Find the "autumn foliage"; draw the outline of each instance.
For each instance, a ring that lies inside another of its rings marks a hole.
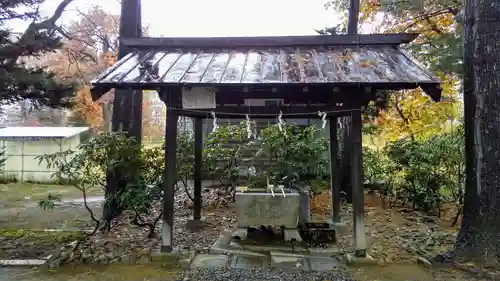
[[[88,85],[84,84],[78,88],[75,98],[74,97],[73,115],[75,119],[83,121],[90,126],[92,130],[96,131],[101,129],[104,123],[102,109],[98,101],[95,102],[92,100],[90,88]],[[113,65],[116,61],[116,55],[107,52],[101,55],[100,61],[103,65],[103,67],[107,68]]]
[[[97,102],[93,102],[91,97],[90,90],[89,86],[83,86],[77,90],[74,104],[73,109],[73,117],[78,120],[84,121],[88,125],[90,126],[92,130],[98,130],[102,127],[103,123],[102,109]]]

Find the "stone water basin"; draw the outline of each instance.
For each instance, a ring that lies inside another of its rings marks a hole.
[[[299,222],[300,210],[300,202],[301,194],[294,190],[284,189],[285,197],[280,189],[274,189],[274,195],[265,189],[240,190],[235,195],[238,227],[243,228],[262,225],[269,226],[281,226],[292,229],[296,228]]]

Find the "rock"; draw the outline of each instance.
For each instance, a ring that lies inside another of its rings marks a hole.
[[[138,247],[136,251],[136,253],[140,256],[149,255],[151,251],[151,249],[149,248],[142,247]]]
[[[105,254],[104,253],[104,257],[108,260],[111,260],[115,258],[116,257],[113,252],[109,252]]]
[[[432,267],[432,263],[430,261],[423,257],[419,256],[418,258],[417,256],[417,263],[424,266],[428,267]]]
[[[120,258],[121,261],[125,263],[130,263],[132,259],[130,255],[126,254],[123,254]]]
[[[85,252],[82,252],[81,259],[83,261],[88,261],[90,260],[92,256],[87,250],[87,252],[83,251]]]
[[[96,239],[93,244],[94,246],[98,247],[102,247],[106,244],[106,240],[102,239]]]
[[[148,264],[150,263],[152,259],[151,256],[147,255],[143,255],[135,262],[138,264]]]
[[[431,216],[422,216],[422,221],[426,223],[437,223],[439,222],[439,218]]]
[[[448,253],[438,253],[433,259],[432,258],[433,262],[440,263],[451,263],[453,261],[453,257]]]

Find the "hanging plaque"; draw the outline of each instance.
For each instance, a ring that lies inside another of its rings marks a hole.
[[[216,107],[215,91],[213,88],[199,87],[195,87],[191,88],[183,88],[182,95],[182,105],[183,109],[199,109],[204,108],[204,109],[208,108],[215,109]]]

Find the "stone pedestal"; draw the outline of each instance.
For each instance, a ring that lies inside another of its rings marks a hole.
[[[264,192],[240,192],[236,193],[237,219],[239,229],[240,228],[244,228],[263,225],[267,226],[271,225],[276,226],[282,226],[289,229],[296,229],[299,221],[299,212],[300,194],[294,191],[288,190],[287,191],[284,196],[282,193],[276,192],[274,196],[270,193]]]

